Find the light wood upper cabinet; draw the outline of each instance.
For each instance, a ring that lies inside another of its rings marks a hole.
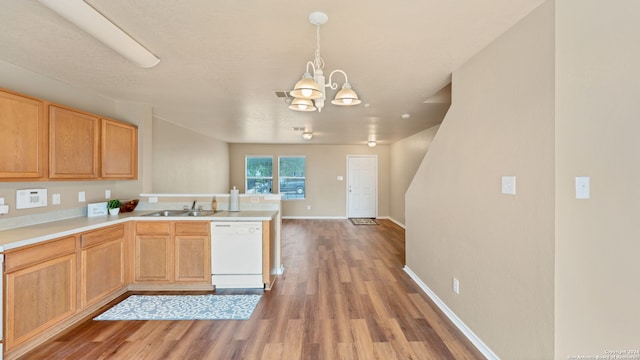
[[[137,179],[137,163],[138,153],[137,149],[138,145],[137,127],[133,125],[113,120],[102,118],[101,152],[101,178],[108,179]]]
[[[49,179],[97,179],[99,163],[100,118],[93,115],[57,106],[49,105],[49,129],[50,133],[49,174]]]
[[[6,91],[0,89],[0,179],[4,181],[32,181],[39,180],[46,176],[47,167],[48,139],[48,131],[46,118],[42,101]]]
[[[92,180],[134,180],[138,178],[138,129],[135,125],[107,118],[6,90],[0,88],[0,181]]]

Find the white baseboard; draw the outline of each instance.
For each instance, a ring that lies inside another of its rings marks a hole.
[[[405,264],[404,270],[412,279],[429,297],[463,334],[488,360],[501,360],[476,334],[447,306],[423,281]]]
[[[388,217],[388,220],[392,221],[394,223],[404,229],[406,229],[405,224],[404,224],[393,218],[392,217]]]
[[[342,220],[347,219],[346,217],[342,216],[343,217],[335,216],[282,216],[282,219],[294,219],[311,220],[315,219],[326,220]]]

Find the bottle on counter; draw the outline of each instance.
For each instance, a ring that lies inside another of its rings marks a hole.
[[[214,195],[212,202],[212,211],[215,212],[217,211],[217,201],[215,196]]]

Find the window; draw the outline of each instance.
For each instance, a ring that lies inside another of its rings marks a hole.
[[[272,193],[273,169],[273,157],[261,157],[247,156],[245,165],[246,175],[246,185],[245,183],[246,193]]]
[[[302,156],[296,156],[292,157],[279,157],[279,193],[283,195],[283,199],[304,199],[306,191],[306,158]]]

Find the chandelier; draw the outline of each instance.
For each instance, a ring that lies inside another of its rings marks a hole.
[[[361,103],[356,92],[352,89],[345,72],[339,69],[333,70],[329,75],[328,80],[325,84],[325,78],[323,70],[325,64],[320,55],[320,25],[325,24],[328,20],[328,16],[322,12],[314,12],[309,15],[309,22],[317,27],[316,32],[317,43],[314,60],[307,62],[306,71],[303,75],[301,80],[296,83],[290,95],[294,97],[289,107],[290,109],[298,111],[316,111],[320,112],[324,106],[326,95],[325,87],[334,90],[338,89],[338,84],[332,81],[333,75],[339,73],[343,75],[346,80],[331,102],[332,104],[342,106],[353,106]]]

